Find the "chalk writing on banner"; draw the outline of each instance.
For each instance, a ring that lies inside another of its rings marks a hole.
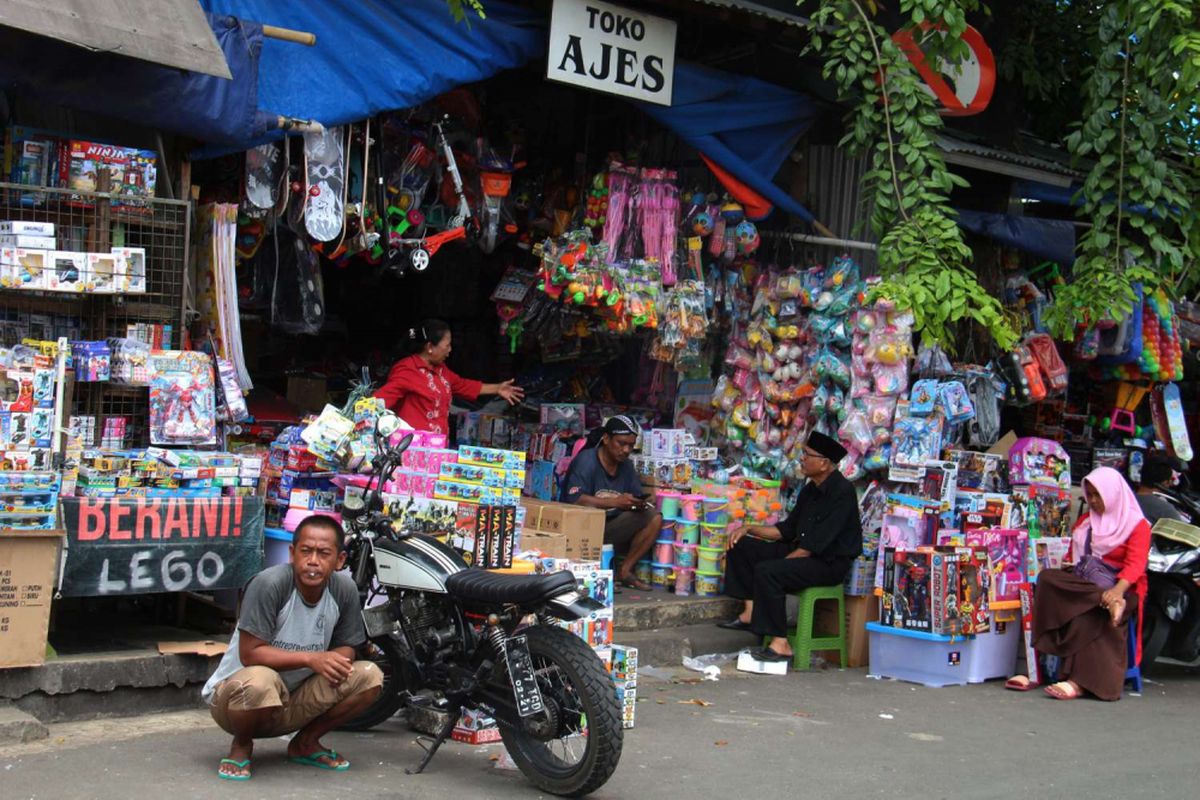
[[[262,498],[213,497],[209,498],[66,498],[62,499],[67,540],[67,552],[62,591],[65,596],[93,596],[240,588],[262,568],[264,512]]]

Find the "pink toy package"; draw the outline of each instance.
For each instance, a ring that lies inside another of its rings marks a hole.
[[[393,478],[388,485],[388,490],[390,493],[403,494],[412,494],[413,476],[413,472],[406,470],[398,470],[393,474]]]
[[[415,472],[426,473],[428,468],[429,449],[422,447],[410,446],[402,455],[401,459],[403,468]]]
[[[1047,484],[1069,489],[1071,485],[1070,459],[1062,445],[1051,440],[1031,437],[1017,439],[1009,452],[1009,480],[1012,485],[1035,484]]]
[[[991,605],[994,609],[997,603],[1010,603],[1012,608],[1016,608],[1020,602],[1019,586],[1026,581],[1028,537],[1026,531],[996,528],[983,530],[966,531],[966,547],[982,547],[987,550],[991,592]]]

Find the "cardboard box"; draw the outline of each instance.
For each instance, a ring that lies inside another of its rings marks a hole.
[[[575,561],[600,561],[606,517],[604,510],[575,505],[521,497],[521,504],[526,510],[525,529],[563,535],[567,542],[567,557]]]
[[[547,557],[567,559],[567,539],[563,535],[538,531],[530,529],[526,529],[521,533],[520,546],[521,551],[535,550]]]
[[[78,292],[85,291],[88,279],[88,253],[72,251],[54,251],[49,254],[47,267],[46,288],[53,291]]]
[[[29,249],[10,247],[5,247],[0,250],[0,284],[7,288],[38,290],[47,288],[47,275],[49,266],[48,251],[40,249]]]
[[[44,663],[51,603],[63,531],[20,531],[0,530],[0,668],[39,666]]]
[[[54,236],[43,236],[31,234],[17,234],[0,234],[0,246],[26,249],[53,250],[58,247]]]
[[[302,410],[306,411],[319,412],[324,408],[328,392],[326,379],[322,377],[299,375],[288,375],[286,397],[288,401]]]
[[[869,639],[866,628],[866,623],[879,621],[879,599],[873,596],[846,596],[844,600],[847,666],[852,668],[866,666],[869,661]],[[836,605],[830,602],[817,604],[815,614],[815,631],[820,635],[836,635]]]

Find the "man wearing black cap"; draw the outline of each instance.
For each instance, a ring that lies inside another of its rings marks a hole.
[[[624,586],[648,592],[651,587],[635,577],[634,570],[637,562],[649,552],[661,527],[662,517],[655,509],[649,494],[645,493],[640,478],[628,459],[636,444],[640,427],[626,415],[614,415],[602,427],[591,431],[584,448],[572,460],[563,484],[562,501],[606,510],[604,541],[624,554],[624,559],[617,571],[616,580]]]
[[[787,661],[793,656],[786,634],[786,596],[812,586],[830,586],[842,583],[852,563],[862,550],[862,533],[857,496],[853,486],[836,468],[847,452],[835,439],[815,431],[809,436],[801,456],[802,471],[809,480],[801,490],[791,513],[776,526],[745,526],[730,534],[725,594],[746,601],[741,615],[719,626],[773,637],[768,646],[754,655],[762,661]]]

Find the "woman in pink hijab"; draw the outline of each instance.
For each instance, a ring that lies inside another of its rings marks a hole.
[[[1073,532],[1071,551],[1076,567],[1063,570],[1044,570],[1038,574],[1033,607],[1033,640],[1036,650],[1060,657],[1059,682],[1046,687],[1045,692],[1055,699],[1072,700],[1088,693],[1102,700],[1118,700],[1122,693],[1127,663],[1128,618],[1135,613],[1139,616],[1137,658],[1140,663],[1141,610],[1147,591],[1146,569],[1151,535],[1150,525],[1143,515],[1135,495],[1121,474],[1110,467],[1099,467],[1084,478],[1083,491],[1090,510],[1081,517]],[[1089,553],[1103,563],[1092,569],[1085,569],[1081,563]],[[1032,688],[1028,683],[1018,686],[1009,681],[1009,688]]]

